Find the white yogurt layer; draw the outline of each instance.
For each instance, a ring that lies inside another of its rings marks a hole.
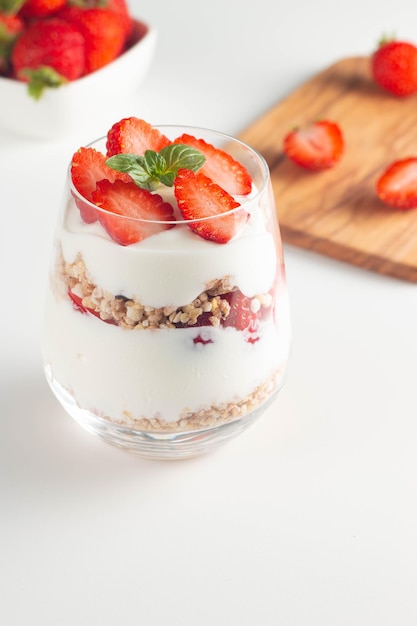
[[[50,367],[54,378],[73,395],[76,402],[80,407],[117,421],[125,420],[125,412],[137,419],[157,417],[167,421],[176,421],[184,413],[239,400],[251,393],[278,369],[284,373],[289,351],[290,333],[287,296],[284,290],[278,300],[275,315],[278,325],[272,318],[260,325],[259,340],[252,344],[245,341],[244,334],[232,328],[217,328],[209,327],[180,329],[128,330],[105,323],[95,317],[75,310],[69,300],[57,298],[50,292],[47,299],[43,353],[45,362]],[[192,340],[199,335],[214,342],[203,345]]]
[[[248,297],[267,292],[272,288],[277,266],[277,255],[273,235],[267,231],[258,211],[248,202],[247,208],[251,215],[249,221],[235,239],[227,244],[219,244],[204,239],[193,233],[187,225],[179,225],[132,245],[122,246],[114,243],[99,223],[87,224],[83,222],[72,198],[67,207],[64,223],[59,225],[57,235],[65,261],[72,263],[80,252],[92,282],[105,291],[137,300],[145,305],[156,307],[169,306],[177,307],[192,302],[212,280],[230,277],[231,284],[236,285]]]

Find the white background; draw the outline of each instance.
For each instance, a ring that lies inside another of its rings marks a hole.
[[[29,141],[3,132],[0,136],[1,221],[0,232],[1,303],[0,348],[0,622],[2,626],[415,626],[417,622],[417,286],[367,272],[290,246],[285,247],[294,337],[287,384],[271,408],[244,434],[215,453],[193,460],[169,463],[147,461],[102,443],[86,433],[67,416],[50,393],[42,374],[39,330],[55,217],[60,205],[67,164],[75,149],[95,138],[81,133],[59,141]],[[351,3],[326,0],[260,0],[250,3],[237,0],[134,2],[132,12],[158,29],[159,39],[152,69],[125,114],[147,118],[152,123],[190,123],[236,134],[310,76],[343,57],[371,53],[383,32],[417,40],[417,9],[410,0],[376,0]]]

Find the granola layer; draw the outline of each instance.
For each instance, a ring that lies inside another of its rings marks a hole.
[[[278,369],[263,383],[256,388],[253,392],[241,399],[218,405],[213,405],[195,412],[189,411],[184,411],[178,420],[169,422],[159,417],[148,418],[144,417],[136,418],[128,411],[123,411],[123,417],[119,419],[102,416],[106,421],[122,426],[147,432],[183,432],[193,430],[199,430],[216,427],[242,418],[265,403],[282,385],[283,373]]]
[[[60,292],[65,291],[75,300],[79,303],[80,307],[94,314],[102,320],[129,329],[181,328],[202,325],[204,319],[204,325],[218,327],[222,321],[226,320],[230,312],[230,305],[228,299],[222,296],[238,291],[238,287],[231,284],[228,277],[213,280],[206,287],[192,302],[178,307],[168,306],[157,308],[145,305],[139,301],[105,291],[95,284],[89,276],[81,254],[71,263],[67,263],[59,252],[57,267],[58,280],[60,284],[57,288]],[[261,308],[267,309],[271,307],[273,297],[268,293],[255,295],[250,301],[250,307],[253,313],[257,313]]]

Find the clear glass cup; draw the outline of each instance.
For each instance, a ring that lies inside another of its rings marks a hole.
[[[152,458],[165,459],[183,458],[207,452],[243,431],[271,404],[284,382],[289,354],[291,330],[283,252],[268,167],[262,156],[245,144],[229,136],[209,130],[177,126],[158,126],[159,130],[172,139],[186,132],[228,152],[247,168],[253,179],[253,192],[236,200],[242,205],[233,212],[247,211],[251,216],[239,233],[228,243],[221,244],[206,240],[194,233],[182,218],[172,222],[171,228],[134,244],[123,246],[112,240],[98,221],[89,224],[82,220],[77,205],[80,201],[96,212],[103,211],[79,196],[68,173],[64,203],[57,222],[49,285],[46,301],[42,347],[46,377],[52,390],[63,407],[81,426],[110,443]],[[104,152],[106,138],[89,145]]]

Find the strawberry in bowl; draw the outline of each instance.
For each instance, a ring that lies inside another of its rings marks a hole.
[[[69,4],[68,0],[26,0],[22,5],[20,0],[16,0],[17,4],[7,16],[7,47],[2,43],[1,12],[0,17],[0,92],[2,103],[2,126],[9,131],[38,138],[51,139],[87,129],[99,132],[109,115],[118,109],[121,103],[133,95],[149,69],[156,43],[156,31],[131,15],[125,0],[111,0],[106,4],[90,2],[85,6]]]

